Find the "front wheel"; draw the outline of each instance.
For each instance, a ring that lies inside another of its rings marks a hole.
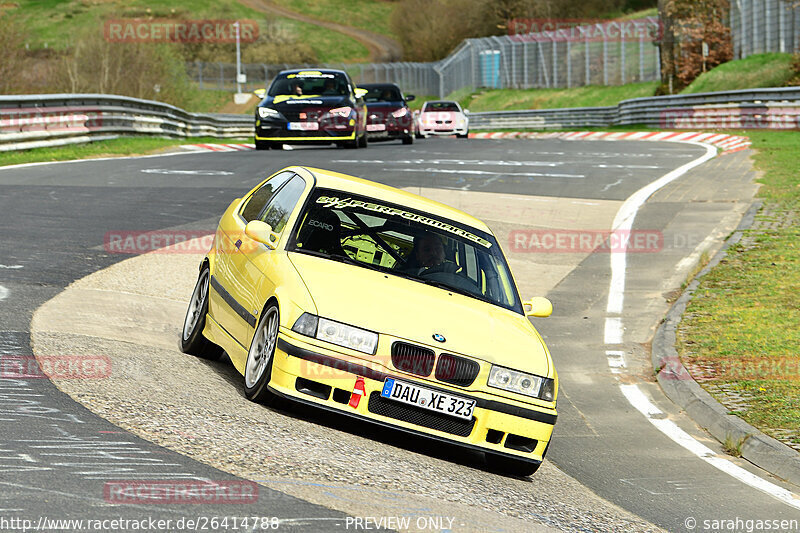
[[[269,405],[275,403],[276,397],[269,391],[267,386],[271,378],[274,354],[277,342],[279,319],[279,311],[277,305],[272,303],[264,312],[256,328],[250,347],[245,367],[244,382],[244,389],[246,397],[252,401]]]
[[[210,276],[210,269],[206,266],[202,270],[193,292],[185,318],[180,345],[182,352],[209,359],[218,359],[223,352],[220,347],[212,343],[203,336],[202,332],[204,328],[208,311],[208,296]]]
[[[368,144],[368,140],[366,132],[359,138],[358,142],[358,146],[361,148],[367,148]]]
[[[414,136],[410,135],[409,135],[402,137],[402,144],[407,145],[413,144],[414,140]]]
[[[268,141],[261,141],[256,139],[255,142],[255,149],[260,151],[261,150],[268,150],[272,147],[272,143]]]

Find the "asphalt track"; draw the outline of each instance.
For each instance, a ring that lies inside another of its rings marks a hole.
[[[546,198],[570,198],[578,202],[622,202],[640,188],[705,152],[700,146],[640,142],[492,141],[435,139],[408,146],[372,145],[369,150],[304,149],[291,151],[216,153],[47,165],[0,170],[0,224],[3,236],[0,246],[0,355],[31,355],[28,332],[32,313],[73,281],[126,258],[99,250],[107,230],[153,230],[215,217],[237,196],[277,169],[299,163],[346,172],[400,187],[434,188],[445,192],[443,200],[461,190]],[[621,376],[610,371],[604,332],[610,272],[608,254],[589,254],[547,294],[557,305],[553,318],[535,323],[547,338],[561,376],[560,417],[548,459],[600,496],[665,529],[686,531],[687,519],[714,520],[800,518],[799,511],[717,469],[670,440],[627,401],[618,383],[637,383],[669,420],[719,454],[721,449],[661,395],[647,366],[646,344],[666,304],[663,293],[680,285],[688,257],[724,222],[734,226],[752,191],[744,153],[712,160],[658,192],[640,210],[633,227],[662,232],[665,245],[661,251],[629,257],[625,312],[625,342],[616,347],[625,362]],[[86,411],[44,379],[0,381],[2,436],[0,515],[66,517],[104,516],[140,518],[144,515],[186,516],[186,507],[107,506],[97,483],[117,479],[234,479],[220,471],[136,438]],[[329,530],[344,523],[344,514],[262,488],[258,508],[246,512],[304,521],[282,523],[282,529]],[[201,515],[232,516],[231,506],[203,507]],[[730,461],[765,478],[765,474],[738,460]],[[174,170],[206,172],[175,174]]]

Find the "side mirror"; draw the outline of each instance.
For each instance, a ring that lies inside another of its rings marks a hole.
[[[466,114],[469,114],[470,113],[469,109],[465,109],[462,111]]]
[[[254,240],[266,246],[273,251],[277,247],[278,235],[272,231],[272,227],[268,224],[259,220],[253,220],[248,223],[245,228],[245,234]]]
[[[406,99],[405,97],[406,102],[409,102],[415,100],[415,95],[406,95]]]
[[[552,303],[547,298],[541,297],[534,297],[529,300],[522,302],[526,317],[547,317],[551,315],[553,310]]]
[[[257,96],[259,99],[263,99],[266,93],[266,89],[262,88],[260,88],[253,91],[253,94]]]
[[[362,98],[367,94],[368,90],[360,88],[355,88],[354,93],[356,98]]]

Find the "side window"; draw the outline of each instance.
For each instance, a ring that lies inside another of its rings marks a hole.
[[[278,233],[282,232],[292,212],[305,189],[305,181],[300,177],[295,175],[278,193],[273,196],[262,215],[260,216],[260,220],[269,224],[274,232]]]
[[[252,194],[250,198],[240,212],[241,216],[248,222],[257,219],[264,207],[270,200],[279,188],[295,174],[292,172],[284,172],[275,176],[268,181],[261,187]]]

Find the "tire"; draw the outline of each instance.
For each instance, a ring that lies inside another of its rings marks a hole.
[[[459,138],[468,138],[469,133],[468,132],[464,134],[457,134],[456,137]]]
[[[362,137],[358,139],[358,146],[361,148],[367,148],[368,146],[368,140],[366,132],[362,135]]]
[[[205,265],[199,276],[188,307],[180,340],[180,349],[185,353],[212,360],[216,360],[222,355],[223,351],[220,347],[212,343],[203,336],[202,332],[204,328],[208,311],[208,295],[210,276],[209,268]]]
[[[414,136],[410,135],[408,135],[402,138],[402,144],[406,145],[410,145],[413,144],[414,140]]]
[[[245,367],[244,380],[244,388],[245,396],[252,401],[268,405],[276,403],[277,397],[268,390],[268,384],[271,378],[274,354],[276,346],[279,323],[279,311],[276,303],[271,303],[263,312],[257,326],[249,349]]]
[[[418,139],[423,139],[424,137],[419,133],[415,133],[415,138]]]
[[[273,147],[271,142],[267,141],[263,141],[255,140],[255,149],[258,150],[268,150]]]
[[[513,475],[524,477],[533,475],[540,467],[541,463],[532,463],[527,461],[519,460],[487,452],[485,455],[486,462],[490,469]]]

